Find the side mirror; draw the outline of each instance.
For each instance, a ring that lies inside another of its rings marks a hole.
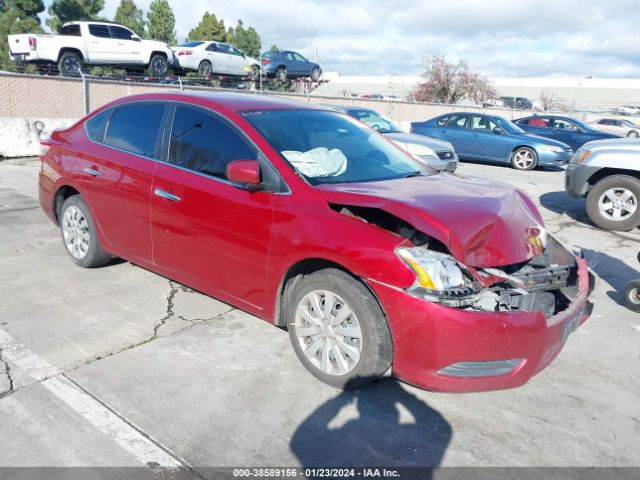
[[[136,41],[141,41],[141,39],[138,35],[134,34],[131,35],[131,40]]]
[[[257,160],[236,160],[229,163],[226,168],[227,179],[232,182],[243,184],[247,189],[256,191],[260,189],[261,177],[260,167]]]
[[[498,127],[496,127],[493,129],[493,133],[501,135],[505,133],[505,132],[502,128]]]

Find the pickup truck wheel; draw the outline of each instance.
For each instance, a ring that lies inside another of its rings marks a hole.
[[[63,76],[78,76],[80,72],[83,68],[83,64],[81,56],[73,52],[64,52],[60,58],[58,64],[58,69]]]
[[[111,255],[103,250],[100,245],[97,237],[95,227],[87,206],[83,199],[78,194],[70,197],[64,202],[60,211],[59,220],[61,234],[65,249],[73,262],[77,265],[84,268],[90,268],[100,266],[106,263],[111,259]]]
[[[287,294],[284,312],[290,338],[296,354],[306,369],[317,378],[332,386],[345,389],[358,388],[378,379],[389,369],[392,359],[392,341],[388,324],[380,305],[364,284],[344,271],[328,268],[307,275],[297,282]]]
[[[157,77],[166,77],[168,73],[168,62],[164,55],[156,54],[152,56],[149,64],[148,71],[149,75]]]
[[[203,60],[199,65],[197,73],[199,77],[209,77],[212,73],[212,66],[210,62],[206,60]]]
[[[598,226],[607,230],[618,230],[625,231],[640,226],[640,209],[638,205],[640,198],[640,180],[634,177],[626,175],[613,175],[598,182],[589,192],[586,205],[587,213],[591,221]]]
[[[538,160],[536,152],[532,149],[528,147],[521,147],[516,150],[512,153],[511,162],[514,169],[521,170],[532,170],[537,166]]]

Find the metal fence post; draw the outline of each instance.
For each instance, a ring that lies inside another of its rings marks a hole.
[[[79,69],[78,71],[82,79],[83,97],[83,106],[84,114],[82,115],[87,115],[89,112],[89,93],[88,88],[87,79],[84,73]]]

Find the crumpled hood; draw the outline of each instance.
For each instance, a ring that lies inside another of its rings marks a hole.
[[[363,207],[379,208],[400,218],[419,230],[444,243],[455,258],[464,264],[476,267],[495,267],[527,261],[535,255],[535,240],[531,236],[543,231],[543,220],[537,208],[524,193],[506,184],[475,178],[442,173],[435,175],[376,182],[343,184],[325,184],[317,187],[330,203]]]

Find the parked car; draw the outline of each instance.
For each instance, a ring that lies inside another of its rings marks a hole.
[[[172,67],[177,70],[197,71],[198,76],[207,77],[214,74],[241,76],[249,76],[254,79],[260,75],[260,61],[246,55],[235,47],[227,43],[210,41],[190,41],[172,48],[175,59]]]
[[[566,171],[565,189],[570,196],[577,198],[586,198],[586,210],[589,217],[594,224],[606,230],[629,230],[640,226],[640,209],[638,205],[640,198],[640,164],[637,160],[640,156],[640,140],[620,139],[612,139],[586,143],[571,159]]]
[[[533,110],[533,104],[531,100],[525,97],[519,97],[503,96],[498,99],[501,106],[507,108],[516,109]]]
[[[461,159],[490,161],[510,164],[513,168],[521,170],[530,170],[538,166],[551,166],[564,164],[570,157],[572,153],[570,146],[560,142],[527,134],[516,125],[502,117],[477,113],[458,112],[439,116],[425,122],[415,122],[411,124],[411,132],[422,135],[426,135],[450,142]]]
[[[269,51],[263,53],[260,57],[265,74],[270,77],[274,77],[280,81],[285,81],[289,78],[309,77],[313,81],[319,81],[322,75],[322,70],[319,64],[310,61],[298,53],[293,51],[285,50]]]
[[[314,376],[335,387],[358,387],[378,378],[391,368],[395,377],[423,388],[447,391],[474,391],[517,387],[547,366],[560,352],[569,334],[590,315],[589,290],[591,283],[585,259],[573,255],[544,230],[543,219],[533,202],[523,193],[507,185],[486,180],[436,174],[361,122],[328,108],[301,102],[246,94],[171,92],[121,98],[103,107],[66,130],[54,132],[47,141],[39,181],[41,207],[60,228],[64,248],[73,262],[82,268],[103,265],[113,254],[211,295],[286,329],[299,360]]]
[[[406,151],[422,160],[431,167],[439,171],[455,172],[458,165],[458,158],[451,143],[434,138],[405,132],[396,124],[372,109],[350,106],[333,106],[333,108],[344,112],[378,131]]]
[[[617,109],[617,113],[621,115],[626,115],[630,116],[635,115],[640,115],[640,107],[636,106],[622,106]]]
[[[640,127],[629,120],[624,119],[604,118],[596,121],[590,124],[594,129],[600,131],[620,136],[624,136],[632,138],[639,138]]]
[[[78,21],[64,24],[60,35],[44,34],[24,34],[8,35],[8,41],[11,60],[22,63],[33,63],[42,68],[50,69],[52,65],[57,65],[58,71],[64,75],[75,75],[87,65],[92,66],[98,65],[124,67],[130,69],[146,69],[150,76],[166,76],[169,68],[174,59],[171,49],[164,43],[151,40],[143,40],[131,30],[115,23],[90,21]]]
[[[619,138],[620,135],[603,132],[598,131],[585,123],[573,118],[551,115],[537,115],[535,116],[525,117],[514,120],[515,123],[528,133],[560,141],[566,143],[575,151],[579,149],[585,143],[591,141],[612,138]]]

